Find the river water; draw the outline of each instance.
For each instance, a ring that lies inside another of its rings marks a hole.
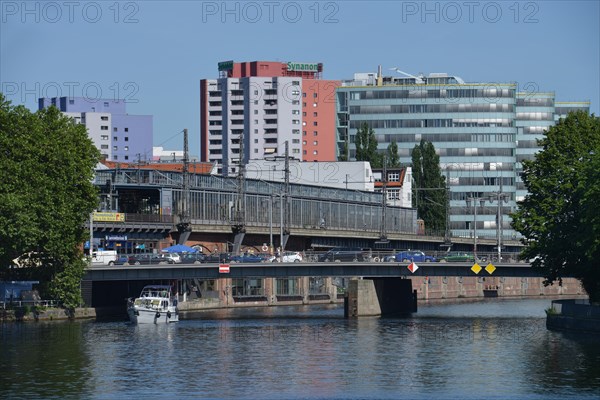
[[[340,305],[279,307],[217,310],[188,314],[178,324],[135,326],[123,321],[97,322],[6,323],[0,326],[0,399],[58,398],[137,399],[174,398],[420,398],[425,399],[456,398],[465,399],[498,398],[537,399],[600,398],[600,337],[551,332],[546,330],[544,309],[551,303],[548,299],[518,300],[490,299],[467,303],[419,305],[419,312],[410,318],[366,318],[346,320]]]

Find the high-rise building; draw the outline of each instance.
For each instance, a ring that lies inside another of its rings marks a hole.
[[[76,122],[86,125],[89,136],[106,160],[122,162],[136,162],[151,161],[153,154],[153,117],[149,115],[130,115],[126,113],[126,104],[124,100],[96,99],[92,100],[81,97],[56,97],[52,98],[39,98],[38,103],[39,110],[53,105],[66,115],[74,118]]]
[[[556,102],[554,93],[520,93],[515,83],[465,83],[461,78],[443,73],[416,76],[384,77],[379,73],[356,74],[354,80],[344,81],[336,93],[336,125],[338,136],[338,155],[347,150],[350,161],[354,159],[356,148],[353,142],[358,129],[364,121],[375,130],[379,151],[385,151],[390,143],[397,142],[401,164],[410,165],[412,149],[422,140],[433,143],[440,158],[442,172],[446,177],[448,187],[438,190],[449,190],[449,225],[453,236],[495,238],[499,233],[503,239],[516,239],[518,234],[511,228],[509,214],[516,209],[517,202],[525,196],[526,190],[520,177],[523,160],[532,159],[539,149],[536,140],[543,136],[543,132],[572,110],[589,110],[590,102]]]
[[[289,156],[299,160],[312,161],[336,161],[335,104],[335,89],[340,85],[339,81],[321,79],[323,68],[321,63],[276,62],[266,61],[240,62],[227,61],[218,63],[219,79],[204,79],[200,81],[201,135],[201,160],[218,163],[220,173],[227,175],[237,173],[241,158],[246,164],[249,160],[284,156],[287,141]]]

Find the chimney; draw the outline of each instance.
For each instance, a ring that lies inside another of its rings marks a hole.
[[[382,86],[382,66],[380,65],[378,66],[377,81],[376,86]]]

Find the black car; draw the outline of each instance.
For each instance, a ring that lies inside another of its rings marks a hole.
[[[205,262],[205,256],[201,253],[187,253],[189,254],[185,254],[181,255],[181,263],[184,264],[197,264]]]
[[[204,255],[204,263],[228,263],[231,261],[231,257],[232,257],[231,253],[211,253],[213,254],[208,254]]]
[[[175,262],[171,259],[158,254],[138,254],[129,256],[128,263],[130,265],[148,265],[157,264],[155,265],[162,264],[174,264]]]
[[[347,262],[360,261],[364,261],[364,257],[363,252],[361,248],[334,248],[319,256],[319,262],[341,262],[343,261]]]

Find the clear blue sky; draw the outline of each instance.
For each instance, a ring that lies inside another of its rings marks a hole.
[[[516,82],[523,91],[554,91],[558,101],[591,100],[591,111],[599,116],[600,92],[600,1],[458,1],[454,2],[392,1],[120,1],[1,1],[0,7],[0,87],[14,104],[24,104],[34,111],[37,107],[37,97],[63,95],[112,98],[116,96],[128,99],[129,114],[150,114],[154,116],[154,144],[170,149],[183,149],[183,128],[189,128],[191,154],[199,155],[199,80],[206,78],[217,78],[217,62],[228,60],[242,61],[271,60],[324,63],[324,77],[328,79],[351,79],[353,72],[375,72],[380,63],[387,75],[393,66],[410,73],[445,72],[459,76],[468,82]]]

